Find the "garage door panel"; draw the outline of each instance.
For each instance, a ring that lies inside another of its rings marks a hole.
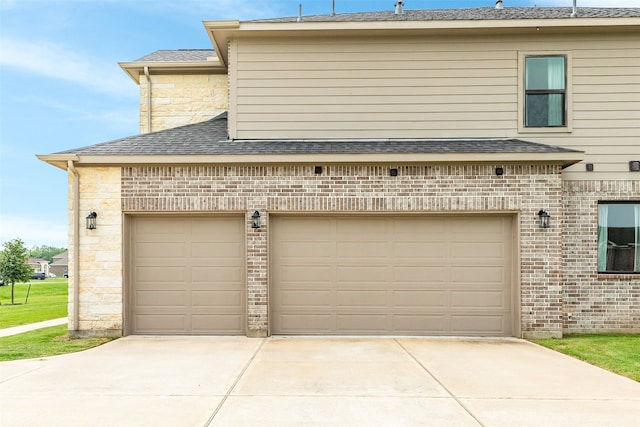
[[[452,255],[457,259],[463,258],[468,259],[486,259],[500,262],[501,263],[504,256],[504,246],[502,242],[489,243],[483,242],[467,242],[459,243],[457,242],[452,244]]]
[[[374,217],[356,217],[352,218],[342,218],[342,220],[336,223],[333,218],[329,219],[331,228],[340,235],[346,236],[350,236],[350,240],[355,239],[366,241],[375,241],[379,239],[379,235],[387,232],[389,226],[390,226],[388,222],[382,221]]]
[[[311,259],[316,259],[329,258],[333,252],[334,248],[334,244],[330,242],[300,241],[290,241],[288,242],[283,242],[281,248],[283,255],[288,258],[299,258],[299,257]]]
[[[243,274],[242,268],[237,267],[193,267],[190,269],[191,273],[191,278],[192,282],[205,282],[210,283],[212,280],[218,283],[232,282],[238,284],[241,282]]]
[[[359,290],[352,290],[348,291],[338,290],[336,293],[336,308],[357,307],[376,307],[380,308],[388,306],[389,295],[388,291],[372,289],[365,289]]]
[[[394,306],[398,308],[441,307],[445,306],[447,294],[442,290],[415,290],[411,291],[403,290],[393,292],[394,300]]]
[[[505,272],[503,266],[489,267],[465,266],[456,266],[451,268],[451,277],[452,283],[473,283],[478,284],[482,283],[493,284],[500,284],[504,282],[505,276]]]
[[[236,259],[242,256],[242,243],[235,241],[237,242],[195,242],[191,244],[190,258],[198,259],[204,258],[217,259]]]
[[[332,270],[330,266],[326,265],[314,266],[315,265],[299,266],[290,266],[286,265],[279,268],[278,275],[282,283],[299,283],[312,282],[316,283],[321,282],[327,282],[331,280],[332,276]]]
[[[186,328],[186,316],[182,314],[145,314],[135,318],[138,333],[178,333]]]
[[[279,299],[279,305],[285,307],[293,308],[308,307],[320,307],[329,308],[333,306],[335,298],[333,292],[329,290],[318,290],[314,289],[310,290],[302,289],[296,288],[298,289],[282,289],[280,293],[275,297]]]
[[[138,242],[136,245],[136,253],[139,259],[151,259],[164,258],[183,257],[185,254],[185,247],[184,243],[178,242]]]
[[[217,307],[219,310],[224,309],[230,309],[236,311],[242,307],[242,298],[243,296],[241,292],[237,290],[230,289],[228,290],[197,290],[191,292],[191,305],[194,307]]]
[[[335,329],[335,316],[332,314],[303,314],[290,313],[292,314],[281,315],[277,315],[272,326],[282,334],[298,334],[300,330],[304,330],[307,334],[322,333],[332,333]]]
[[[422,259],[427,258],[432,259],[444,259],[447,255],[447,246],[445,242],[441,241],[434,241],[430,242],[397,242],[393,243],[393,256],[398,258],[411,259]]]
[[[393,268],[393,278],[394,282],[429,284],[435,284],[433,283],[444,284],[448,276],[448,271],[445,267],[427,266],[416,266],[410,265],[408,266],[397,266]],[[399,262],[402,263],[406,262],[406,259]]]
[[[150,267],[139,267],[135,269],[135,280],[138,282],[182,282],[185,280],[186,274],[185,268],[177,266],[175,267],[159,267],[154,266]]]
[[[186,295],[185,291],[169,290],[160,291],[162,290],[153,289],[149,290],[136,291],[135,297],[136,301],[136,305],[140,306],[155,307],[180,307],[184,305],[186,301]]]
[[[480,307],[498,309],[502,308],[509,301],[505,301],[505,294],[501,289],[493,292],[487,291],[478,292],[465,290],[466,291],[457,291],[455,290],[451,292],[451,308],[475,308]]]
[[[243,334],[246,317],[243,244],[244,217],[197,218],[179,217],[132,217],[130,221],[131,265],[132,270],[128,308],[131,321],[128,329],[134,334],[146,333],[161,334]]]
[[[349,284],[364,283],[379,282],[381,283],[386,282],[387,271],[387,267],[380,267],[361,265],[348,266],[338,265],[335,270],[338,287],[345,286],[349,286]],[[344,262],[344,259],[339,262]]]
[[[144,240],[145,238],[156,239],[166,238],[167,235],[181,236],[184,234],[186,225],[185,223],[177,222],[172,219],[164,218],[146,218],[144,222],[136,223],[136,233],[140,239]]]
[[[502,220],[504,218],[489,216],[484,217],[482,216],[475,216],[473,219],[456,221],[451,228],[454,241],[457,235],[467,236],[470,235],[477,235],[483,239],[488,238],[494,240],[495,236],[503,234],[504,230]]]
[[[357,241],[347,242],[337,242],[336,247],[337,255],[343,259],[378,258],[386,258],[388,250],[387,247],[387,242],[374,241],[370,242],[358,240]]]
[[[446,319],[444,315],[432,315],[415,314],[411,315],[396,315],[393,319],[393,329],[397,334],[416,335],[440,335],[447,330],[446,325]]]
[[[478,334],[485,335],[500,335],[507,326],[505,323],[505,317],[497,315],[492,316],[486,315],[453,315],[451,318],[451,328],[453,332],[462,335],[474,335]]]
[[[270,219],[272,333],[302,334],[311,333],[345,334],[476,335],[512,335],[513,301],[511,276],[512,218],[505,216],[481,216],[327,217],[274,217]],[[300,240],[299,232],[309,241],[291,250],[290,242]],[[322,260],[313,257],[316,242],[322,246]],[[323,302],[321,304],[309,303],[309,299]]]
[[[345,334],[386,334],[390,326],[388,324],[389,316],[382,314],[362,314],[358,315],[348,314],[336,314],[336,331]]]
[[[195,314],[191,316],[191,331],[195,334],[208,334],[210,331],[215,329],[221,333],[233,334],[242,328],[242,324],[243,320],[242,316],[233,314],[229,315],[199,315]]]

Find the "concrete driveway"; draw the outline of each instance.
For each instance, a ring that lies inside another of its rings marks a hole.
[[[85,352],[42,359],[0,363],[0,426],[19,426],[342,426],[638,426],[640,421],[640,384],[522,340],[512,339],[327,338],[286,338],[253,339],[240,337],[150,337],[130,336]]]

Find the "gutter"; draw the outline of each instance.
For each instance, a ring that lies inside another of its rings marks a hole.
[[[73,296],[73,330],[76,334],[79,329],[79,221],[79,174],[75,167],[73,160],[68,160],[67,165],[68,172],[70,172],[73,176],[73,184],[72,189],[74,201],[72,210],[73,244]]]

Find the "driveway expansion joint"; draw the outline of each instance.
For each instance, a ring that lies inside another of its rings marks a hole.
[[[241,371],[237,376],[233,383],[224,396],[203,427],[209,427],[212,422],[223,406],[231,394],[234,390],[238,383],[254,360],[262,348],[266,341],[266,338],[263,338],[261,343]]]
[[[459,404],[481,427],[487,427],[457,396],[443,383],[422,363],[404,346],[397,340],[399,339],[393,338],[397,345],[401,347],[404,352],[413,360],[435,381]]]

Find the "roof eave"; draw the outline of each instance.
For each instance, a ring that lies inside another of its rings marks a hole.
[[[538,153],[375,153],[349,154],[234,154],[160,155],[77,155],[75,162],[78,166],[84,166],[162,164],[269,164],[316,163],[386,163],[398,164],[417,163],[493,163],[497,162],[514,163],[540,163],[561,164],[563,168],[570,166],[584,160],[584,153],[576,151],[568,152]],[[60,168],[58,157],[62,155],[38,156],[38,158]],[[64,165],[66,170],[66,159]]]
[[[226,66],[223,65],[219,58],[205,61],[148,61],[118,62],[119,65],[136,84],[139,84],[140,79],[140,75],[144,74],[144,68],[148,66],[149,72],[162,73],[221,73],[226,72]]]
[[[418,32],[422,33],[437,32],[435,33],[453,32],[457,34],[463,31],[470,32],[491,32],[527,30],[539,31],[547,29],[573,31],[600,28],[614,28],[618,31],[624,29],[640,31],[640,18],[633,17],[623,18],[569,18],[480,20],[447,20],[385,21],[359,21],[343,22],[327,21],[321,22],[303,21],[298,22],[214,21],[202,21],[215,49],[219,55],[224,66],[228,66],[228,44],[231,39],[239,35],[262,36],[270,35],[274,36],[296,32],[300,34],[312,34],[320,32],[330,32],[334,36],[346,33],[363,32],[374,32],[379,33],[400,31],[404,33]]]
[[[240,21],[236,20],[218,20],[216,21],[203,21],[203,24],[212,43],[214,49],[218,54],[222,64],[225,68],[228,67],[228,43],[232,36],[232,34],[240,28]]]
[[[51,154],[43,155],[41,154],[36,156],[39,160],[66,171],[68,166],[68,161],[77,162],[79,161],[79,156],[72,154]]]

